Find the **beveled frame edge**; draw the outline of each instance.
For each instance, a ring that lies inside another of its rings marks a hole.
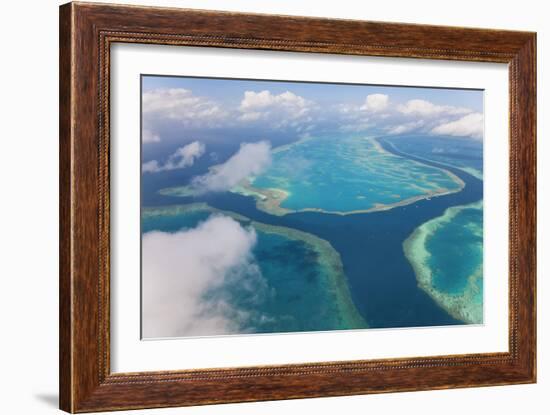
[[[327,396],[524,383],[536,381],[536,70],[536,33],[326,19],[100,4],[70,3],[60,8],[60,408],[69,412],[82,412]],[[110,45],[115,42],[202,46],[493,62],[509,63],[510,69],[510,352],[500,353],[357,361],[312,363],[276,366],[116,374],[109,373],[109,70]]]

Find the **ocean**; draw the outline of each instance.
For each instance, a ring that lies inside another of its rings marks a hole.
[[[351,298],[366,328],[383,328],[434,326],[464,324],[463,320],[455,318],[420,287],[412,265],[404,254],[403,243],[416,229],[428,221],[443,215],[448,208],[477,202],[483,199],[483,181],[468,172],[463,167],[476,168],[479,157],[468,153],[456,167],[450,166],[453,157],[433,156],[433,146],[423,151],[421,146],[416,147],[415,154],[401,148],[404,140],[380,138],[378,142],[386,152],[432,167],[446,169],[464,182],[464,188],[457,192],[433,197],[390,209],[345,215],[322,212],[298,212],[277,216],[258,209],[254,198],[230,192],[193,197],[178,197],[159,195],[157,190],[179,184],[189,179],[180,172],[177,177],[166,174],[146,179],[142,185],[142,204],[145,208],[197,203],[204,203],[213,208],[238,214],[258,223],[301,231],[327,241],[339,255]],[[270,332],[348,328],[362,328],[344,324],[336,318],[331,318],[329,309],[313,317],[312,308],[316,303],[327,303],[332,300],[322,290],[324,284],[311,284],[317,279],[322,278],[323,270],[318,268],[318,259],[307,244],[289,241],[282,236],[267,236],[260,233],[256,254],[258,262],[263,265],[262,272],[278,292],[285,290],[279,302],[265,303],[258,305],[266,315],[293,315],[294,321],[285,324],[284,320],[258,328],[258,332]],[[185,227],[185,220],[157,218],[151,223],[143,221],[143,231],[154,229],[172,231]],[[441,249],[436,255],[440,265],[454,267],[454,251]],[[185,175],[199,174],[219,160],[196,166]],[[423,142],[420,136],[407,141],[408,145],[413,141]],[[439,288],[454,289],[450,284],[447,288],[438,281]],[[453,153],[455,159],[461,156]]]

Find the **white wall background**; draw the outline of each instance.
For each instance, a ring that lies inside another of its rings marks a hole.
[[[28,0],[19,2],[4,2],[2,9],[1,39],[2,59],[0,83],[1,122],[0,127],[0,175],[2,196],[0,204],[0,241],[1,255],[0,324],[2,335],[0,345],[0,412],[10,414],[44,414],[57,412],[57,334],[58,180],[58,93],[58,0]],[[221,415],[226,414],[337,413],[361,414],[365,413],[456,414],[491,412],[502,414],[532,413],[546,414],[550,405],[550,343],[549,338],[550,308],[547,301],[550,284],[544,277],[550,270],[548,255],[550,244],[548,212],[550,208],[550,193],[544,184],[550,179],[550,145],[547,140],[550,129],[547,117],[550,89],[543,81],[543,71],[550,62],[550,29],[545,2],[535,0],[487,2],[464,0],[460,2],[390,0],[375,2],[312,0],[231,0],[146,1],[132,0],[133,4],[164,5],[209,9],[376,20],[538,31],[538,43],[539,231],[539,384],[531,385],[301,400],[145,411],[140,413]]]

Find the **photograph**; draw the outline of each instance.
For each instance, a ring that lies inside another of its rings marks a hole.
[[[142,339],[429,327],[483,324],[483,188],[484,90],[401,85],[387,85],[220,78],[141,74],[141,329]]]

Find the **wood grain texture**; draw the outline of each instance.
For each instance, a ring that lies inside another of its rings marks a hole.
[[[71,229],[71,182],[71,153],[72,129],[71,122],[73,118],[71,104],[72,100],[71,89],[72,21],[69,7],[60,9],[60,29],[59,74],[60,78],[59,93],[60,110],[59,117],[60,144],[59,167],[60,172],[59,181],[60,194],[59,205],[59,235],[60,249],[59,268],[60,272],[59,295],[59,347],[60,351],[59,372],[63,379],[60,383],[60,390],[59,397],[60,407],[71,411],[73,400],[72,396],[73,372],[71,364],[72,358],[72,323],[71,319],[72,311],[71,264],[72,246],[70,233]]]
[[[69,412],[81,412],[326,396],[331,396],[534,382],[536,377],[535,291],[536,247],[536,37],[534,33],[325,19],[79,3],[70,3],[60,8],[60,408]],[[340,362],[308,363],[294,365],[121,374],[110,372],[109,293],[110,252],[109,243],[109,91],[110,45],[117,42],[160,44],[346,54],[509,63],[510,72],[510,315],[509,352],[486,354]]]

